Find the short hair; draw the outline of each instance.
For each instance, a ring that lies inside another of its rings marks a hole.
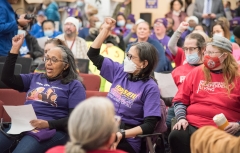
[[[55,24],[53,20],[44,20],[42,23],[42,30],[44,26],[44,24],[49,22],[53,24],[54,28],[55,26]]]
[[[173,10],[173,5],[175,1],[178,1],[181,5],[182,8],[183,6],[183,1],[181,0],[172,0],[170,4],[170,10]]]
[[[53,44],[56,46],[60,45],[67,46],[65,42],[60,39],[56,38],[50,38],[52,39],[48,39],[45,43],[45,45],[52,43]]]
[[[233,33],[235,37],[240,38],[240,26],[238,26],[234,28]]]
[[[101,97],[92,97],[83,101],[78,105],[76,107],[71,114],[69,118],[68,124],[68,128],[70,139],[66,146],[66,153],[80,153],[87,152],[91,150],[95,150],[104,145],[110,138],[112,134],[117,132],[118,128],[118,124],[114,118],[115,114],[113,103],[107,98]]]
[[[192,33],[188,35],[187,36],[185,40],[188,39],[192,39],[197,40],[197,45],[196,43],[197,47],[199,47],[201,49],[205,47],[206,47],[206,43],[205,39],[201,34],[197,33]]]

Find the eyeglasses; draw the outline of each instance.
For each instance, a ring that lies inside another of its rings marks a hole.
[[[49,61],[53,64],[58,63],[56,62],[61,62],[68,63],[66,61],[60,60],[54,57],[51,58],[45,57],[43,59],[44,62],[48,62]]]
[[[192,52],[199,48],[200,47],[192,47],[186,48],[188,47],[184,47],[182,48],[186,53],[187,51]]]
[[[136,57],[128,53],[127,53],[126,57],[127,56],[129,60],[134,59],[139,57]]]
[[[222,53],[221,52],[217,52],[209,51],[205,51],[204,54],[206,55],[210,55],[210,56],[218,53]]]

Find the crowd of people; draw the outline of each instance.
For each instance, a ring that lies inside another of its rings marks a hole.
[[[189,0],[171,0],[169,6],[171,11],[167,12],[164,17],[155,18],[153,24],[141,19],[136,19],[131,10],[132,5],[131,0],[125,0],[117,5],[111,17],[107,17],[101,22],[97,15],[99,11],[93,6],[87,5],[86,0],[77,0],[66,7],[61,7],[53,0],[43,0],[43,4],[27,11],[36,14],[36,18],[26,18],[26,14],[16,15],[10,4],[16,4],[19,0],[1,0],[0,5],[0,56],[5,56],[6,60],[1,75],[1,81],[9,87],[18,91],[27,93],[25,104],[31,104],[38,119],[29,122],[38,132],[24,132],[18,135],[10,136],[6,133],[10,127],[0,130],[0,152],[36,153],[75,152],[101,153],[105,152],[120,153],[141,153],[144,140],[136,136],[152,134],[159,123],[166,123],[168,128],[164,133],[164,150],[169,153],[178,153],[223,152],[237,152],[240,132],[240,101],[239,86],[240,72],[239,68],[240,58],[240,2],[237,2],[237,8],[232,11],[230,2],[223,3],[222,0],[197,0],[193,2]],[[79,75],[80,71],[75,63],[76,59],[89,59],[99,71],[101,76],[112,84],[106,99],[97,97],[86,99],[86,89]],[[162,97],[158,84],[154,76],[154,72],[163,73],[170,73],[178,89],[176,97]],[[19,56],[33,59],[32,73],[18,75],[14,74],[14,66]],[[121,64],[110,58],[102,56],[100,52],[103,43],[108,47],[116,46],[124,52],[125,56]],[[214,116],[221,113],[225,114],[229,124],[221,131],[213,127],[217,127],[213,120]],[[161,97],[168,107],[166,111],[166,122],[161,111]],[[228,138],[233,138],[234,143],[223,151],[211,144],[214,140],[219,147],[224,148],[223,146],[232,143]],[[38,39],[47,38],[44,46],[39,46]],[[88,41],[92,42],[90,47],[86,46]],[[41,137],[47,132],[47,136]],[[221,140],[227,143],[220,143]],[[175,119],[176,123],[171,122]]]

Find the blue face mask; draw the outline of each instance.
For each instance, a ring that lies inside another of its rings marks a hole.
[[[51,30],[46,30],[45,32],[44,30],[44,35],[48,37],[49,37],[53,36],[54,32]]]
[[[77,1],[77,6],[79,7],[83,6],[84,3],[81,1]]]
[[[193,31],[194,28],[192,27],[188,27],[189,32],[190,31]]]
[[[82,28],[82,22],[79,22],[79,28]]]
[[[117,26],[122,27],[125,25],[125,21],[123,20],[119,20],[121,21],[117,21]]]
[[[126,24],[126,29],[127,29],[131,30],[133,26],[133,24]]]
[[[200,59],[199,55],[198,57],[198,52],[190,54],[188,54],[186,56],[186,61],[190,64],[198,64],[198,63]]]

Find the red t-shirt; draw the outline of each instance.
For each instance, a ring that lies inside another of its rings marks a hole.
[[[187,115],[186,117],[189,123],[190,124],[199,128],[206,125],[211,125],[216,126],[213,121],[213,117],[217,114],[223,113],[225,115],[229,122],[235,122],[240,120],[240,79],[235,81],[235,88],[231,92],[228,97],[227,91],[224,86],[223,78],[223,74],[219,74],[211,73],[212,82],[205,84],[204,74],[201,65],[192,70],[186,77],[181,87],[176,95],[173,100],[174,102],[179,101],[187,106]]]
[[[54,147],[48,150],[46,153],[65,153],[65,146],[58,146]],[[126,152],[119,150],[96,150],[92,151],[88,151],[87,153],[126,153]]]
[[[197,67],[195,66],[193,66],[187,63],[185,64],[180,66],[176,68],[172,71],[172,76],[177,87],[179,88],[179,87],[183,82],[184,81],[186,76],[189,72],[195,68]]]
[[[183,50],[183,49],[178,47],[177,54],[175,56],[173,55],[172,54],[175,64],[176,67],[183,65],[185,60],[185,54]]]

